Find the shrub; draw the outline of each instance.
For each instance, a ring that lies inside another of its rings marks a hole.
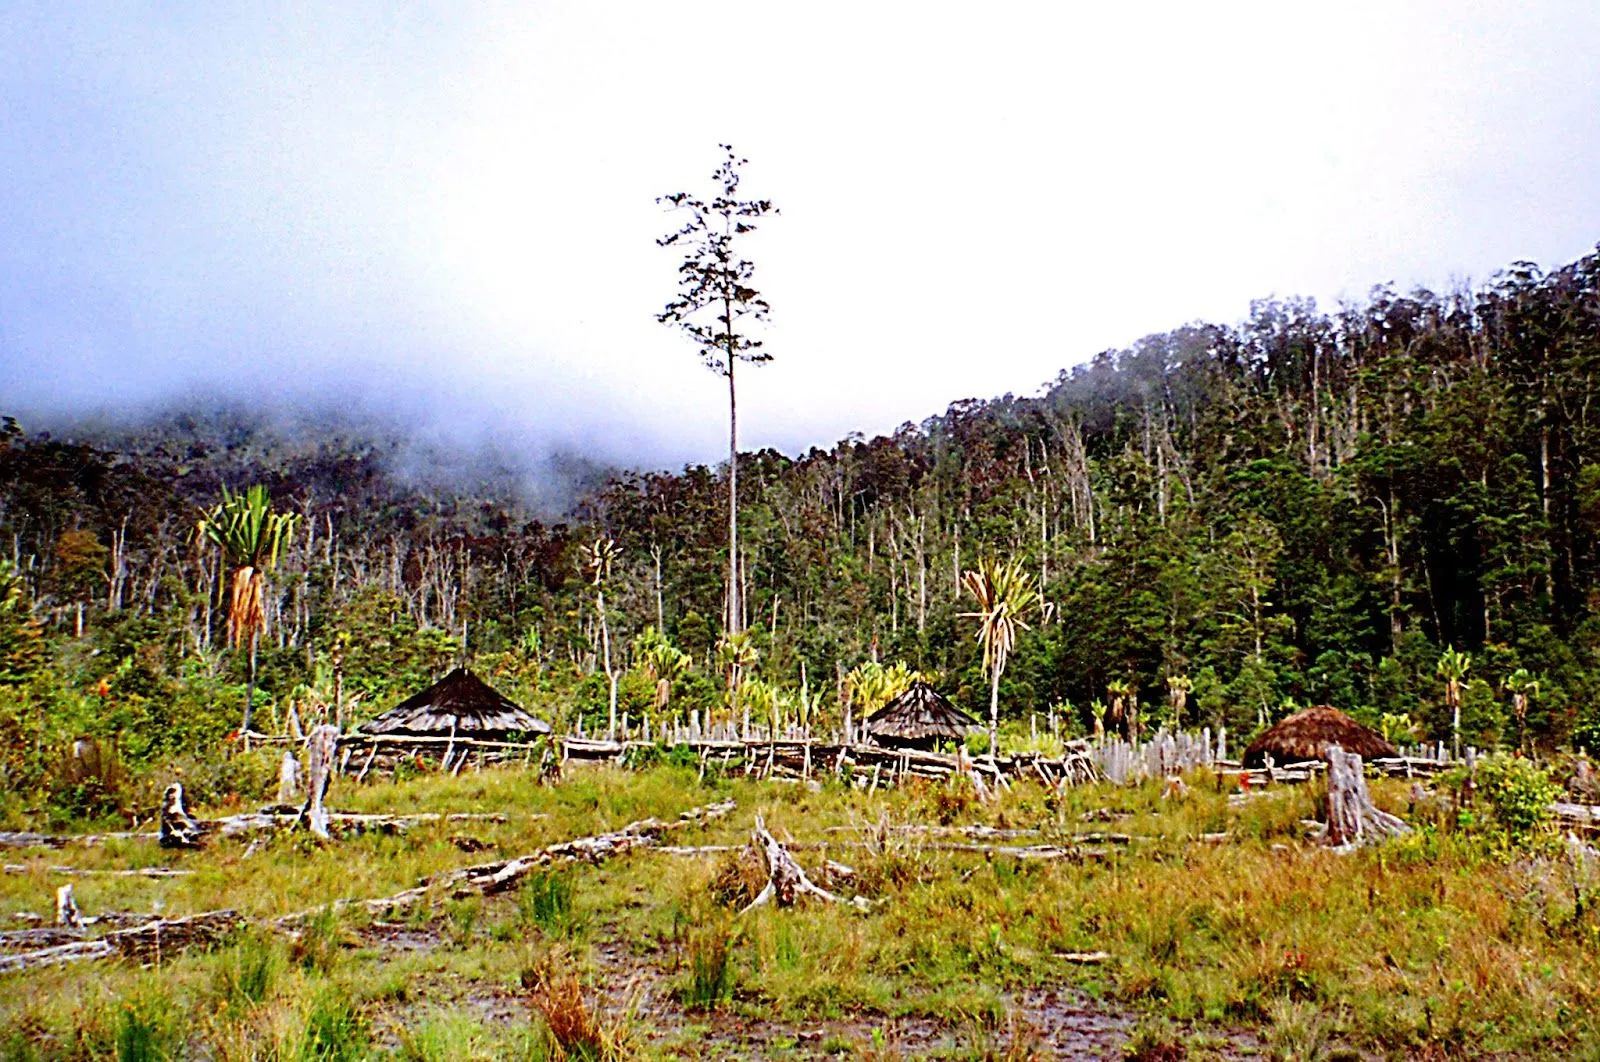
[[[237,800],[264,801],[275,795],[283,751],[281,747],[259,747],[248,752],[239,751],[225,757],[185,757],[171,765],[171,773],[184,783],[186,802],[191,808],[232,803]]]
[[[735,851],[721,854],[715,867],[708,894],[720,905],[740,910],[753,902],[767,884],[768,878],[764,857],[747,844]]]
[[[291,955],[296,964],[309,971],[327,973],[337,964],[344,937],[344,933],[339,910],[330,904],[307,918],[292,948]]]
[[[1471,807],[1462,809],[1459,821],[1462,827],[1511,848],[1520,848],[1551,835],[1554,818],[1550,805],[1563,795],[1560,787],[1551,780],[1547,772],[1525,758],[1497,755],[1479,762],[1470,781],[1473,790]],[[1462,768],[1449,777],[1456,786],[1464,788],[1469,780]]]
[[[106,818],[127,810],[130,787],[130,778],[114,748],[90,738],[79,738],[68,747],[49,779],[49,801],[55,813],[52,817],[65,820]]]
[[[172,1056],[171,1046],[172,1034],[157,1017],[158,1009],[137,1003],[127,1003],[119,1010],[116,1021],[114,1038],[115,1056],[118,1062],[157,1062]]]

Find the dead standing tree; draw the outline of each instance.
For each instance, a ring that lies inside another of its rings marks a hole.
[[[738,238],[754,232],[760,219],[778,211],[769,200],[737,198],[742,168],[748,161],[738,156],[730,145],[722,144],[725,158],[711,177],[719,191],[708,201],[682,191],[657,198],[657,202],[688,213],[689,218],[681,228],[656,241],[660,247],[681,247],[686,254],[679,268],[679,295],[656,316],[659,322],[679,327],[695,343],[707,368],[727,378],[730,408],[729,510],[728,515],[728,582],[724,628],[729,634],[737,634],[743,627],[737,512],[738,443],[735,368],[739,360],[755,365],[771,360],[761,341],[748,335],[746,322],[765,322],[771,306],[751,284],[755,266],[736,251]]]

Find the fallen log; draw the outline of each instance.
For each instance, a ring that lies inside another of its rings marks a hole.
[[[1038,836],[1042,831],[1038,829],[1003,829],[982,825],[950,826],[911,824],[888,825],[884,824],[827,827],[823,832],[830,833],[863,832],[964,836],[969,838],[1010,839],[1026,836]]]
[[[392,896],[368,900],[344,899],[274,919],[268,924],[277,930],[293,932],[297,925],[325,911],[360,905],[376,913],[412,904],[440,886],[455,886],[457,896],[475,890],[488,894],[504,890],[536,868],[580,861],[599,862],[639,847],[653,846],[657,838],[671,831],[716,820],[734,810],[735,802],[731,800],[684,811],[676,820],[667,823],[653,818],[632,822],[618,831],[552,845],[516,859],[462,868],[425,878],[418,886]],[[194,947],[208,945],[250,920],[233,910],[220,910],[174,919],[154,919],[133,928],[117,930],[101,937],[9,955],[0,955],[0,973],[30,970],[59,964],[118,956],[143,961],[159,960]]]
[[[409,905],[425,897],[434,889],[449,887],[457,897],[475,891],[488,895],[504,891],[535,870],[575,862],[598,863],[638,848],[655,846],[660,837],[675,830],[716,820],[730,813],[737,806],[733,800],[719,803],[690,809],[671,822],[650,818],[631,823],[616,831],[554,844],[523,856],[460,868],[425,878],[415,887],[387,897],[359,902],[371,911],[382,912]],[[303,912],[286,918],[301,918],[311,912]]]
[[[0,951],[14,951],[20,948],[27,950],[38,950],[50,947],[56,947],[84,939],[84,933],[80,929],[55,926],[16,930],[0,931]]]
[[[60,848],[69,843],[69,838],[24,831],[0,831],[0,848],[22,848],[39,847]]]
[[[1554,816],[1562,827],[1570,829],[1600,829],[1600,806],[1560,802],[1550,805]]]
[[[32,832],[0,832],[0,848],[14,848],[21,849],[37,847],[50,848],[60,848],[72,845],[81,846],[100,846],[112,840],[159,841],[159,832],[130,831],[99,834],[81,834],[49,835]]]
[[[5,864],[0,867],[0,872],[11,874],[27,874],[42,870],[48,873],[72,876],[87,876],[98,875],[118,877],[168,878],[192,875],[192,870],[161,867],[149,867],[126,869],[81,868],[61,865],[51,865],[42,867],[19,864]]]
[[[403,832],[414,825],[441,822],[506,822],[510,819],[505,813],[425,813],[405,815],[343,813],[324,810],[330,834],[374,832],[388,834]],[[258,831],[292,828],[300,821],[301,809],[273,806],[257,812],[245,813],[201,824],[214,830],[219,837],[231,837]],[[541,815],[527,816],[531,820],[545,817]]]
[[[173,919],[157,918],[137,927],[112,931],[98,938],[54,946],[11,955],[0,955],[0,973],[24,971],[72,962],[116,956],[141,962],[155,962],[193,948],[214,943],[244,924],[246,920],[234,910],[222,910]]]
[[[1046,845],[1014,846],[977,844],[973,843],[937,842],[923,846],[932,850],[981,854],[987,856],[1001,856],[1025,860],[1102,859],[1106,856],[1105,850],[1078,846]]]

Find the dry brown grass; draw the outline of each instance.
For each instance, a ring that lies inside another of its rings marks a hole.
[[[530,1004],[543,1018],[549,1039],[550,1055],[557,1060],[571,1059],[577,1062],[592,1062],[629,1057],[631,1052],[624,1025],[608,1018],[586,998],[583,984],[568,953],[556,946],[547,951],[522,973],[520,979]]]

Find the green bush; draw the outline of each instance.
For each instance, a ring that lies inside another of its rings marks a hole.
[[[1479,761],[1471,780],[1473,789],[1470,804],[1462,808],[1459,823],[1465,829],[1511,849],[1523,848],[1553,834],[1554,817],[1550,805],[1562,797],[1562,791],[1545,770],[1526,759],[1501,754]],[[1450,781],[1460,789],[1469,781],[1463,768],[1452,773]]]
[[[113,746],[84,737],[72,742],[59,759],[48,780],[48,797],[53,819],[58,822],[105,819],[127,810],[130,795],[130,778]]]
[[[259,802],[269,800],[275,795],[284,747],[258,747],[248,752],[237,751],[224,757],[186,757],[169,765],[167,770],[155,772],[161,779],[181,781],[184,785],[186,802],[191,808],[243,802]]]
[[[735,982],[735,973],[732,954],[738,931],[722,919],[713,919],[707,923],[690,928],[685,941],[688,964],[688,978],[681,991],[682,1003],[691,1010],[715,1009],[732,998]]]

